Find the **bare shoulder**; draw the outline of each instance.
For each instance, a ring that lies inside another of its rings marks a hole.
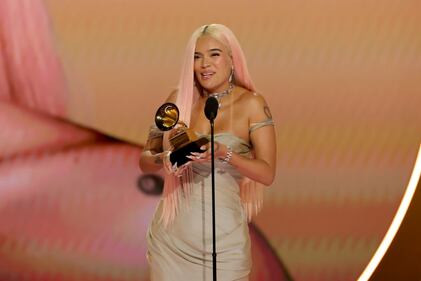
[[[262,94],[254,92],[248,91],[250,90],[245,90],[241,95],[241,100],[244,106],[245,105],[246,105],[250,107],[258,107],[264,105],[266,105],[266,102]]]
[[[263,95],[262,94],[245,90],[241,95],[240,100],[241,98],[241,105],[243,108],[247,108],[247,110],[250,114],[249,117],[252,122],[255,120],[260,120],[265,119],[272,118],[269,107]]]

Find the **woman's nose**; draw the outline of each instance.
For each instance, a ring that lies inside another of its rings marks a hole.
[[[201,67],[204,68],[206,67],[209,66],[209,59],[205,57],[202,58]]]

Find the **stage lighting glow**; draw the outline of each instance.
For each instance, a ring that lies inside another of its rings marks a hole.
[[[418,182],[420,178],[421,170],[421,144],[420,146],[415,164],[411,177],[404,195],[397,212],[387,232],[378,248],[372,258],[359,278],[358,281],[366,281],[370,278],[382,259],[393,240],[404,218],[409,207],[411,201],[415,193]]]

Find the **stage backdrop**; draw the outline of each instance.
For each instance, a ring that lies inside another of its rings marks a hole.
[[[407,185],[421,139],[421,16],[420,1],[362,0],[211,1],[61,0],[3,0],[0,4],[0,280],[148,280],[148,269],[145,257],[145,233],[158,199],[162,181],[159,175],[145,175],[137,167],[138,157],[157,108],[177,85],[185,45],[192,31],[202,24],[223,23],[233,30],[243,47],[254,82],[269,104],[276,123],[278,160],[276,181],[266,192],[264,210],[255,220],[252,229],[255,263],[253,280],[274,280],[288,271],[293,280],[304,281],[355,280],[363,270],[387,230]],[[274,272],[272,278],[264,272]]]

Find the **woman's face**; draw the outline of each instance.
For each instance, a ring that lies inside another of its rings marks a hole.
[[[231,73],[232,65],[232,59],[226,46],[219,41],[210,36],[206,35],[198,38],[194,56],[194,71],[196,79],[205,90],[210,93],[221,93],[229,87],[229,77]]]

